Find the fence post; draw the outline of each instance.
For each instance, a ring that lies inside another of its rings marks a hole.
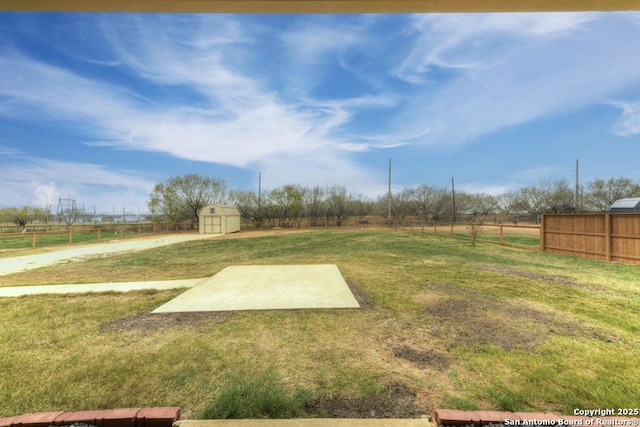
[[[123,239],[123,236],[124,228],[122,227],[119,228],[120,235],[120,239]]]
[[[612,219],[610,213],[605,213],[605,255],[606,261],[611,261],[612,255],[612,240],[611,231],[612,225],[611,221]]]
[[[98,242],[99,242],[101,238],[101,233],[100,235],[101,230],[99,227],[97,230],[97,238]]]
[[[32,249],[35,249],[36,247],[36,233],[34,232],[32,232]]]
[[[546,242],[545,240],[546,236],[545,230],[546,226],[546,215],[542,214],[544,215],[541,215],[540,230],[540,252],[545,252]]]
[[[69,229],[69,230],[68,234],[69,232],[68,244],[72,244],[73,240],[73,233],[72,229]]]
[[[501,246],[504,245],[504,241],[503,226],[504,225],[500,224],[500,244]]]

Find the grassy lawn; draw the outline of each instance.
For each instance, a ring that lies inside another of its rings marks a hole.
[[[0,236],[0,250],[9,249],[32,248],[32,233],[24,233],[24,235],[18,236]],[[57,233],[45,234],[40,234],[36,236],[36,247],[66,245],[69,243],[69,235],[65,232],[55,232]],[[82,232],[74,231],[73,236],[73,243],[98,242],[97,236],[97,232]]]
[[[74,230],[72,237],[72,244],[107,242],[113,239],[135,237],[139,235],[131,231],[126,231],[121,234],[112,230],[102,230],[99,241],[97,231],[82,231]],[[18,235],[4,236],[0,234],[0,251],[5,251],[20,249],[32,249],[32,233],[27,232],[22,235]],[[39,234],[36,235],[36,248],[44,248],[54,246],[69,245],[69,236],[68,232],[51,232],[53,233]],[[5,255],[13,256],[13,252],[5,252]]]
[[[482,244],[473,247],[466,241],[399,231],[320,231],[277,236],[195,241],[141,252],[105,257],[0,277],[0,286],[193,278],[213,275],[228,265],[336,263],[349,284],[360,294],[363,309],[267,311],[180,315],[152,315],[146,314],[182,291],[163,291],[64,296],[35,296],[0,300],[0,416],[39,411],[177,405],[197,416],[232,416],[239,411],[229,404],[253,399],[255,407],[283,408],[273,412],[248,412],[243,416],[417,416],[435,408],[573,412],[574,408],[636,407],[640,397],[640,370],[636,369],[640,345],[640,268]]]

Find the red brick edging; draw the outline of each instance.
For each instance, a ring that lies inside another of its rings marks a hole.
[[[468,411],[441,409],[435,409],[433,419],[437,425],[455,426],[459,426],[471,424],[478,426],[493,423],[504,423],[511,426],[553,426],[576,427],[636,427],[640,426],[640,418],[636,418],[612,416],[595,417],[579,416],[568,416],[549,413],[503,412],[497,411]]]
[[[30,413],[19,416],[0,418],[0,427],[33,427],[66,426],[76,423],[85,423],[95,425],[99,427],[171,427],[180,417],[180,407],[152,407],[150,408],[124,408],[116,409],[70,412],[48,412]],[[513,426],[554,426],[577,427],[640,427],[640,418],[635,418],[608,416],[602,417],[568,416],[545,413],[503,412],[497,411],[467,411],[443,409],[435,409],[433,419],[437,425],[458,426],[471,424],[480,426],[491,423],[503,423]]]
[[[151,407],[149,408],[127,408],[71,412],[46,412],[32,413],[11,417],[0,418],[0,427],[36,427],[65,426],[77,423],[85,423],[95,425],[99,427],[170,427],[180,418],[180,407]]]

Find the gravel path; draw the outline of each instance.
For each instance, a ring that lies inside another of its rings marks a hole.
[[[146,238],[139,238],[92,245],[86,245],[55,251],[44,253],[0,259],[0,275],[7,275],[38,268],[45,267],[68,261],[77,258],[84,258],[104,254],[137,251],[179,243],[187,241],[214,238],[220,237],[221,235],[186,233],[157,236]]]

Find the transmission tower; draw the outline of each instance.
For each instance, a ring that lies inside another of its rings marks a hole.
[[[76,203],[75,199],[68,198],[66,199],[59,198],[58,203],[57,212],[57,216],[58,222],[64,221],[69,227],[77,220],[79,214]]]

